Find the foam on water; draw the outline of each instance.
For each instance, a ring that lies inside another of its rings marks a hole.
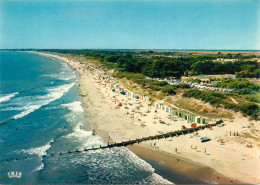
[[[77,113],[82,112],[84,112],[83,107],[82,109],[81,102],[80,101],[76,101],[68,104],[63,104],[60,106],[66,107],[73,112]]]
[[[165,179],[159,175],[155,173],[155,169],[148,163],[142,159],[141,159],[128,149],[124,147],[120,147],[118,148],[106,149],[102,150],[98,150],[88,151],[88,157],[79,156],[75,155],[75,156],[69,159],[71,163],[76,164],[82,164],[87,163],[92,169],[96,169],[96,173],[94,176],[92,171],[90,175],[93,181],[100,175],[103,175],[98,173],[98,168],[102,168],[102,171],[111,169],[112,170],[118,169],[122,168],[122,163],[132,163],[136,169],[141,170],[139,171],[144,171],[149,174],[146,178],[142,179],[141,183],[145,184],[149,183],[154,182],[154,184],[171,184],[173,183]],[[105,145],[101,137],[93,135],[91,131],[87,131],[82,129],[82,124],[78,123],[73,130],[73,132],[63,137],[67,139],[70,139],[78,142],[77,147],[79,149],[88,148],[93,146],[96,147],[100,145]],[[95,156],[103,156],[99,159]],[[127,161],[119,161],[122,159]],[[105,160],[101,160],[101,159],[107,158]],[[119,159],[115,161],[115,158]],[[89,156],[92,155],[93,157]]]
[[[41,157],[47,154],[47,151],[50,149],[51,145],[54,141],[53,139],[45,145],[33,148],[27,149],[28,150],[22,149],[21,152],[26,153],[30,155],[34,155],[35,154]]]
[[[13,115],[13,119],[18,119],[23,117],[31,113],[45,105],[49,104],[49,103],[54,101],[60,98],[72,87],[73,87],[75,83],[69,83],[71,84],[67,84],[63,85],[53,88],[48,89],[47,91],[49,92],[48,94],[43,96],[27,97],[26,99],[30,101],[20,101],[20,103],[25,104],[24,107],[25,107],[24,111],[14,116]],[[33,100],[35,101],[32,101]]]
[[[203,181],[209,184],[219,184],[215,181],[211,180],[200,179]]]
[[[165,179],[159,175],[155,173],[153,173],[145,179],[144,178],[142,183],[139,184],[147,184],[147,182],[155,182],[153,183],[148,183],[151,184],[175,184],[171,182],[166,179]]]
[[[4,94],[0,95],[0,103],[8,101],[12,98],[18,94],[20,93],[16,92],[14,93],[8,94]]]
[[[124,147],[125,148],[120,148],[122,153],[123,153],[125,157],[130,159],[132,161],[138,164],[138,167],[145,171],[149,171],[151,172],[151,176],[147,177],[150,178],[155,182],[161,184],[171,184],[173,183],[167,180],[155,173],[155,169],[148,163],[142,159],[137,156],[132,152],[128,149]],[[144,178],[143,183],[147,183],[146,181],[151,179],[145,179]]]
[[[19,111],[24,110],[27,108],[24,106],[20,107],[9,107],[1,109],[0,110],[1,111]]]
[[[58,61],[61,62],[62,66],[61,71],[62,69],[62,72],[54,74],[46,74],[41,76],[45,77],[49,77],[52,78],[66,81],[71,80],[76,78],[76,76],[75,72],[71,72],[71,70],[69,68],[68,64],[64,63],[65,62]]]
[[[31,155],[38,155],[40,157],[41,161],[40,167],[39,165],[34,171],[33,169],[33,172],[43,170],[41,169],[45,169],[44,168],[43,158],[41,158],[45,155],[47,155],[47,151],[51,148],[51,144],[55,141],[53,139],[45,145],[39,147],[31,148],[26,150],[22,149],[21,152]]]
[[[96,146],[102,145],[104,144],[101,137],[93,135],[91,131],[87,131],[81,128],[82,127],[82,123],[78,123],[73,130],[73,132],[63,137],[66,138],[70,138],[79,142],[79,146],[78,147],[82,148]]]
[[[41,165],[34,170],[32,171],[34,172],[39,171],[43,169],[44,169],[44,165],[42,161]]]

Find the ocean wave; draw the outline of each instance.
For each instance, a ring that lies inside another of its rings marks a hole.
[[[121,154],[119,155],[126,159],[130,162],[133,163],[134,167],[135,168],[142,171],[148,172],[149,175],[145,178],[143,179],[142,180],[141,184],[173,184],[173,183],[164,178],[159,175],[155,173],[155,169],[148,163],[142,159],[140,158],[128,149],[124,147],[121,147],[119,148],[114,149]]]
[[[44,165],[42,161],[41,165],[31,172],[41,171],[40,170],[44,169]]]
[[[40,108],[42,105],[30,105],[32,106],[28,106],[27,108],[28,109],[14,116],[13,115],[13,119],[18,119],[23,117],[27,115]]]
[[[45,156],[43,155],[47,155],[47,151],[51,148],[51,145],[54,141],[54,139],[53,139],[50,141],[45,145],[33,148],[27,149],[28,150],[22,149],[21,152],[31,155],[34,155],[35,154],[39,156],[40,157]]]
[[[0,109],[0,111],[19,111],[24,110],[27,108],[24,106],[22,107],[9,107],[2,109]]]
[[[71,157],[67,159],[67,162],[75,165],[79,165],[87,163],[89,169],[86,174],[90,178],[91,176],[90,182],[96,183],[96,182],[100,183],[104,182],[107,183],[116,184],[122,182],[126,184],[174,184],[155,173],[155,169],[148,163],[142,159],[137,156],[126,148],[124,147],[120,147],[118,148],[99,150],[89,151],[85,154],[78,154]]]
[[[48,94],[43,96],[28,97],[24,100],[29,100],[21,103],[24,104],[25,110],[22,112],[14,116],[13,115],[13,119],[18,119],[23,117],[31,113],[45,105],[49,104],[49,103],[54,101],[62,97],[70,88],[74,86],[75,83],[69,83],[71,84],[67,84],[63,85],[53,88],[48,89],[47,91],[49,92]]]
[[[80,122],[73,130],[73,132],[63,137],[69,138],[74,137],[81,137],[85,138],[83,137],[88,137],[92,136],[92,132],[91,131],[87,131],[81,128],[82,126],[82,125]]]
[[[66,73],[63,71],[59,73],[54,74],[50,74],[42,75],[44,77],[48,77],[61,80],[67,81],[73,79],[77,78],[76,77],[75,73],[70,71],[67,70],[69,69],[63,69],[68,72]]]
[[[161,176],[155,173],[152,173],[151,175],[144,179],[143,180],[142,184],[175,184],[171,182],[166,179],[165,179]]]
[[[8,94],[4,94],[0,95],[0,103],[8,101],[16,95],[20,93],[16,92],[14,93]]]
[[[140,183],[143,184],[174,184],[155,173],[155,169],[148,163],[136,155],[128,149],[124,147],[118,147],[118,148],[99,150],[88,151],[87,158],[82,156],[79,157],[75,156],[70,158],[69,161],[73,164],[83,164],[87,162],[88,164],[94,171],[100,168],[103,170],[113,171],[116,168],[124,170],[125,167],[121,167],[125,164],[131,164],[130,168],[134,170],[130,173],[133,174],[140,172],[144,172],[148,175],[142,179]],[[69,139],[73,141],[77,141],[78,145],[78,149],[87,148],[92,147],[92,146],[96,147],[100,145],[105,145],[101,137],[93,135],[91,131],[87,131],[81,128],[83,123],[79,123],[74,127],[73,132],[63,137]],[[91,169],[89,174],[93,179],[93,183],[97,178],[98,180],[100,175],[102,176],[103,174],[97,174],[93,176],[93,172]],[[124,175],[119,173],[119,176]],[[103,159],[105,160],[99,160],[99,158]]]
[[[38,147],[27,149],[28,150],[23,149],[20,151],[26,154],[33,155],[38,155],[41,159],[41,163],[40,166],[39,166],[34,170],[33,171],[33,172],[42,170],[43,168],[44,170],[44,165],[42,156],[43,157],[45,155],[47,155],[47,151],[51,148],[51,145],[54,141],[54,139],[53,139],[45,145]]]
[[[104,143],[101,137],[96,135],[95,134],[94,136],[92,131],[87,131],[83,129],[82,128],[82,123],[78,123],[73,129],[73,132],[64,136],[63,137],[71,140],[78,143],[78,149],[89,148],[93,147],[97,147],[101,145],[104,145]]]
[[[77,117],[75,113],[71,112],[63,116],[65,117],[67,122],[72,123],[76,120]]]
[[[77,113],[82,112],[84,112],[83,107],[82,109],[81,102],[80,101],[76,101],[68,104],[62,104],[61,106],[65,107],[72,111],[73,112]]]
[[[219,184],[217,182],[213,180],[209,180],[203,179],[201,177],[201,180],[209,184]]]

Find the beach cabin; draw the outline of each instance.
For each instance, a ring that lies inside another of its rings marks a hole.
[[[163,105],[162,103],[159,103],[159,109],[163,110],[162,109]]]
[[[162,111],[163,103],[162,101],[157,101],[155,102],[154,103],[154,107],[158,109],[161,109]]]
[[[196,116],[195,119],[194,123],[195,122],[199,124],[206,124],[206,122],[205,118],[199,117],[201,116]]]
[[[176,116],[178,116],[178,110],[172,110],[172,114]]]
[[[178,110],[178,116],[182,118],[186,117],[185,116],[185,113],[181,111]]]
[[[195,117],[195,122],[199,124],[201,122],[201,118],[198,116]]]
[[[193,115],[189,114],[188,117],[188,122],[195,122],[195,115]]]

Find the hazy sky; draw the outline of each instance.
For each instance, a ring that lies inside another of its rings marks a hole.
[[[13,48],[85,48],[92,49],[99,48],[104,49],[108,48],[115,49],[256,49],[260,50],[260,0],[145,0],[90,0],[86,1],[82,0],[75,1],[63,0],[35,0],[31,1],[15,0],[0,0],[0,49]]]

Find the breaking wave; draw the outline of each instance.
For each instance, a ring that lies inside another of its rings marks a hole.
[[[8,94],[4,94],[0,95],[0,103],[8,101],[12,98],[18,94],[20,93],[16,92],[14,93]]]
[[[73,112],[77,113],[82,112],[84,112],[83,107],[82,109],[81,102],[80,101],[76,101],[68,104],[62,104],[62,106],[67,108]]]
[[[44,168],[43,158],[41,158],[45,155],[47,155],[47,151],[51,148],[51,144],[55,141],[53,139],[45,145],[39,147],[31,148],[26,150],[22,149],[24,150],[21,150],[21,152],[31,155],[38,155],[41,159],[41,165],[34,170],[33,171],[33,172],[43,170],[41,169],[45,169]]]
[[[13,115],[13,119],[18,119],[23,117],[31,113],[45,105],[49,104],[49,103],[54,101],[58,99],[64,95],[70,88],[74,86],[75,83],[70,83],[72,84],[67,84],[63,85],[53,88],[48,89],[48,94],[43,96],[29,97],[27,97],[27,100],[30,100],[22,103],[25,103],[24,107],[25,107],[24,111],[14,116]]]

